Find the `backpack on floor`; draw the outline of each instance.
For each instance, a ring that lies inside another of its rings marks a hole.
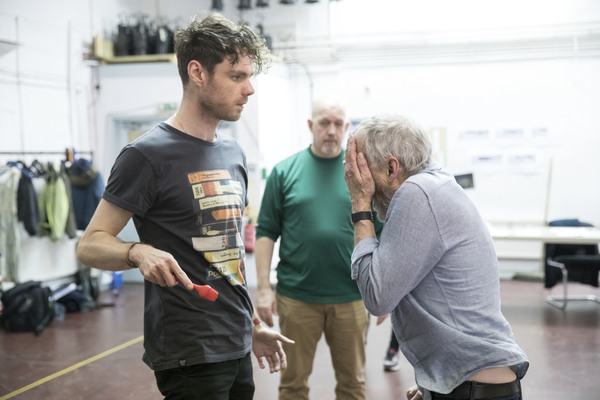
[[[19,332],[33,332],[37,335],[41,334],[45,327],[52,321],[54,314],[54,302],[51,300],[52,292],[48,287],[42,287],[41,282],[35,281],[26,282],[18,284],[2,294],[1,299],[3,304],[2,321],[2,325],[6,331]]]

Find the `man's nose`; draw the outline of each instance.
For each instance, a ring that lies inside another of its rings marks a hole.
[[[249,79],[245,88],[245,93],[243,93],[247,96],[250,96],[254,94],[255,92],[254,88],[250,80]]]
[[[327,127],[327,133],[330,135],[335,135],[337,133],[335,124],[333,123],[329,123]]]

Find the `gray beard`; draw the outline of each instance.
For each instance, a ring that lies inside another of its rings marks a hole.
[[[386,204],[382,203],[384,202],[380,203],[378,201],[374,201],[374,203],[373,207],[377,214],[377,218],[382,224],[385,220],[385,216],[386,216],[389,205],[389,203]]]
[[[381,222],[385,222],[386,215],[391,201],[395,193],[395,192],[389,190],[387,188],[376,191],[376,195],[374,196],[373,203],[373,207],[377,214],[377,219]]]

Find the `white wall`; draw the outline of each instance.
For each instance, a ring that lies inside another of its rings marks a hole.
[[[315,92],[336,92],[347,101],[350,118],[356,119],[382,112],[397,112],[412,117],[427,129],[445,132],[446,143],[443,163],[455,173],[475,172],[476,187],[468,192],[486,219],[544,223],[546,220],[575,217],[600,225],[600,212],[595,204],[600,200],[600,165],[594,162],[600,139],[599,117],[594,105],[599,102],[600,74],[600,3],[594,1],[554,2],[530,1],[485,2],[465,0],[451,3],[435,1],[414,2],[377,0],[367,3],[349,0],[332,3],[330,27],[321,40],[304,40],[294,45],[276,44],[283,48],[282,55],[292,60],[302,59],[311,76]],[[306,97],[310,86],[297,83],[306,82],[306,70],[295,65],[290,70],[297,98]],[[308,103],[301,102],[295,124],[295,137],[305,133],[304,118],[309,114]],[[473,130],[487,130],[489,134],[486,140],[464,140],[464,133]],[[503,130],[523,130],[520,139],[499,138]],[[487,155],[499,157],[500,164],[486,166],[476,160]]]
[[[451,2],[440,0],[422,0],[417,2],[405,0],[370,0],[366,2],[359,0],[343,0],[335,3],[332,15],[332,33],[336,35],[348,35],[355,36],[397,32],[444,32],[498,28],[530,27],[577,22],[597,21],[600,13],[600,3],[594,0],[526,0],[483,1],[479,0],[456,0]]]
[[[42,147],[47,150],[52,145],[70,145],[81,149],[98,146],[98,123],[90,113],[96,103],[95,81],[90,63],[82,60],[82,54],[88,53],[94,35],[100,33],[108,37],[113,33],[121,16],[135,12],[143,12],[153,17],[159,14],[182,21],[194,14],[205,12],[210,8],[211,0],[180,0],[175,2],[163,0],[60,0],[0,1],[0,39],[21,42],[20,46],[0,57],[0,132],[9,132],[2,144],[3,149]],[[484,33],[496,39],[516,36],[533,37],[544,27],[544,33],[563,32],[566,25],[600,22],[600,3],[594,0],[520,1],[516,0],[496,1],[462,0],[450,3],[438,0],[416,2],[404,0],[347,0],[307,4],[300,0],[293,6],[279,4],[277,0],[272,0],[269,8],[252,10],[241,13],[236,9],[236,0],[225,1],[224,14],[235,20],[244,19],[252,24],[263,23],[267,33],[273,36],[276,52],[287,62],[295,60],[304,63],[313,74],[315,66],[305,59],[298,59],[285,47],[294,46],[292,40],[310,46],[310,52],[317,55],[323,48],[315,46],[317,41],[348,42],[358,44],[365,41],[373,47],[384,45],[382,51],[368,59],[369,73],[377,73],[376,68],[386,56],[385,45],[402,37],[405,43],[416,40],[424,44],[435,42],[469,43],[481,39]],[[294,63],[291,81],[299,83],[295,94],[289,98],[290,103],[306,108],[305,90],[309,87],[305,70]],[[290,135],[296,137],[305,135],[303,115],[291,124],[294,129],[303,129]],[[333,75],[345,68],[344,64],[334,63]],[[315,82],[314,91],[321,92],[320,82]],[[334,47],[328,47],[326,52],[340,52]],[[431,113],[444,112],[443,107]]]
[[[445,165],[455,173],[475,172],[476,188],[469,191],[485,217],[490,220],[545,221],[546,191],[550,190],[548,218],[577,217],[600,224],[600,212],[595,204],[600,200],[600,189],[592,182],[600,182],[600,164],[593,162],[600,144],[600,117],[593,105],[598,103],[600,84],[600,59],[581,59],[577,60],[546,60],[469,64],[402,66],[371,68],[344,68],[333,79],[330,73],[314,74],[315,86],[339,93],[348,101],[349,117],[358,119],[382,112],[396,112],[412,117],[427,129],[442,129],[446,132],[447,148]],[[490,169],[472,160],[479,155],[500,155],[502,164]],[[497,131],[503,129],[523,129],[523,136],[520,140],[500,139]],[[488,139],[466,140],[460,135],[469,130],[488,130]],[[526,165],[510,163],[509,156],[530,155],[535,158]],[[549,160],[553,160],[551,187],[548,187]],[[535,128],[545,128],[546,134],[534,137],[532,133]]]

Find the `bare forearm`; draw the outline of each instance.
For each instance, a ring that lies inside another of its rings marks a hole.
[[[359,220],[354,225],[354,247],[362,240],[368,237],[376,237],[376,235],[373,222],[369,220]]]
[[[126,270],[131,268],[126,261],[128,252],[132,244],[131,242],[124,242],[108,233],[102,232],[93,232],[95,233],[86,232],[80,241],[77,247],[77,256],[84,265],[94,268],[111,271],[115,271]]]
[[[255,258],[257,274],[257,284],[258,290],[270,289],[270,276],[271,264],[275,242],[271,239],[267,237],[261,237],[256,241],[255,248]]]
[[[359,242],[365,238],[370,237],[376,237],[374,225],[372,221],[368,220],[360,220],[354,223],[354,246],[356,246]],[[352,213],[363,212],[370,212],[371,208],[370,199],[366,198],[362,198],[354,197],[352,200]]]
[[[86,229],[77,247],[77,256],[81,262],[89,267],[112,271],[125,270],[130,268],[126,262],[127,253],[132,243],[125,243],[118,239],[117,235],[129,221],[133,214],[102,199],[98,205],[95,212]]]

